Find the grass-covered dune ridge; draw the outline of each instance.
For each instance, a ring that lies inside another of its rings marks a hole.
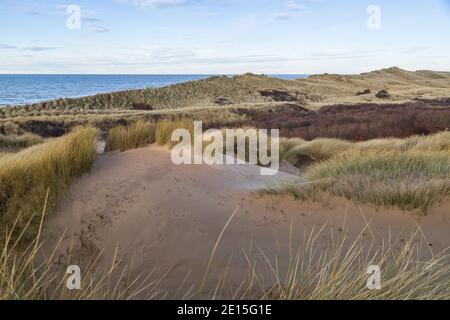
[[[301,186],[295,186],[291,185],[281,190],[264,190],[270,193],[292,193],[297,199],[320,201],[324,193],[345,198],[360,203],[369,203],[377,206],[394,207],[410,211],[416,210],[423,214],[427,213],[429,209],[447,199],[450,195],[450,132],[446,131],[430,136],[415,136],[405,139],[379,139],[356,143],[332,139],[319,139],[311,141],[304,141],[300,139],[283,139],[280,148],[281,157],[297,167],[303,168],[307,183]]]
[[[308,105],[317,106],[335,103],[364,103],[381,101],[375,95],[378,90],[389,89],[392,101],[410,101],[416,97],[429,98],[450,97],[450,73],[445,72],[423,71],[412,72],[396,68],[388,68],[358,75],[315,75],[306,79],[288,80],[275,78],[262,75],[246,74],[232,77],[222,76],[213,76],[204,80],[191,81],[162,88],[152,88],[110,93],[74,99],[62,99],[23,106],[0,109],[0,118],[9,118],[24,114],[35,116],[39,114],[69,114],[92,110],[154,110],[221,105],[229,103],[233,104],[282,101],[289,102],[297,102]],[[361,95],[357,93],[369,89],[369,94]]]
[[[48,192],[47,208],[50,213],[73,179],[89,170],[95,155],[95,148],[98,130],[91,127],[83,128],[79,127],[67,135],[27,149],[16,154],[0,157],[0,223],[2,227],[0,233],[3,237],[5,230],[9,230],[19,216],[18,229],[29,221],[32,216],[40,217]],[[34,230],[32,227],[27,230]]]
[[[220,76],[163,87],[109,93],[74,99],[62,99],[29,105],[12,107],[0,107],[0,134],[9,135],[30,132],[46,137],[62,136],[78,125],[91,125],[101,129],[104,134],[113,127],[127,125],[138,119],[156,120],[183,117],[204,121],[209,127],[234,126],[246,126],[280,129],[282,136],[303,138],[309,140],[321,137],[355,140],[363,140],[384,137],[405,137],[415,134],[427,134],[445,130],[450,122],[450,73],[429,71],[410,72],[395,67],[357,75],[315,75],[306,79],[288,80],[261,75],[247,74],[232,77]],[[381,90],[388,90],[388,95],[380,97],[377,93]]]

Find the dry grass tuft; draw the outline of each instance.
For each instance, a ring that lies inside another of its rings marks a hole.
[[[449,299],[450,295],[450,269],[448,252],[443,252],[430,258],[419,259],[420,246],[416,233],[400,248],[396,249],[390,246],[371,251],[362,245],[360,236],[353,243],[346,239],[334,239],[332,249],[324,252],[318,249],[319,244],[315,243],[313,233],[306,244],[291,254],[287,270],[280,271],[277,264],[264,255],[268,269],[272,270],[275,281],[275,285],[267,286],[258,274],[251,274],[249,283],[254,284],[243,291],[244,298],[288,300],[400,300],[408,299],[427,300]],[[381,290],[368,290],[367,285],[368,276],[367,271],[368,266],[378,266],[381,271]],[[250,294],[256,288],[264,288],[256,297]]]
[[[22,148],[29,147],[34,145],[39,144],[44,142],[44,139],[38,135],[30,133],[26,133],[24,134],[19,136],[15,135],[7,136],[0,134],[0,148]]]
[[[89,170],[95,155],[95,147],[98,130],[90,127],[80,127],[63,137],[24,150],[18,153],[0,158],[0,226],[1,224],[0,237],[4,239],[5,231],[10,230],[19,214],[20,218],[16,224],[16,229],[20,230],[32,216],[39,216],[47,191],[50,195],[48,199],[47,208],[52,211],[60,198],[64,193],[69,184],[73,179]],[[31,233],[23,235],[22,239],[32,239],[36,230],[33,226],[27,229]]]
[[[81,277],[81,290],[69,290],[67,286],[68,275],[63,266],[77,265],[80,261],[71,261],[77,259],[72,252],[68,252],[68,256],[63,257],[57,254],[58,246],[62,239],[58,240],[55,247],[45,255],[43,249],[43,242],[40,236],[40,232],[34,233],[34,239],[23,239],[26,235],[32,233],[29,229],[32,225],[34,217],[29,218],[24,229],[18,226],[18,221],[22,218],[19,214],[16,220],[6,234],[0,253],[0,300],[108,300],[126,300],[134,298],[138,295],[150,299],[159,299],[164,298],[164,292],[158,288],[159,279],[152,279],[152,272],[144,276],[130,277],[130,267],[114,260],[108,268],[100,267],[101,253],[87,257],[89,262],[83,266]],[[41,218],[38,226],[39,232],[43,228],[44,217],[47,208],[46,201],[40,214]],[[27,243],[25,247],[18,245],[23,242]]]
[[[298,139],[281,141],[282,157],[294,165],[301,168],[306,166],[305,173],[307,183],[301,186],[289,186],[280,190],[264,190],[268,193],[292,193],[296,199],[317,201],[323,196],[323,192],[333,195],[343,197],[359,203],[367,203],[387,207],[397,207],[403,210],[412,211],[416,210],[425,215],[429,209],[447,199],[450,194],[450,132],[443,132],[430,136],[414,136],[403,140],[399,139],[379,139],[356,143],[352,143],[333,139],[319,139],[308,142]]]
[[[157,123],[156,130],[156,143],[159,145],[169,145],[170,148],[176,143],[171,141],[171,137],[173,132],[178,129],[188,129],[191,133],[191,137],[194,136],[193,132],[194,128],[193,125],[193,121],[185,119],[178,120],[162,120]]]
[[[155,125],[147,121],[142,120],[138,120],[132,124],[128,127],[122,126],[112,128],[109,132],[106,144],[105,151],[113,151],[117,150],[124,151],[141,147],[149,144],[155,141]]]
[[[450,300],[450,255],[445,251],[427,258],[420,258],[425,239],[420,241],[420,229],[415,233],[398,249],[388,244],[377,250],[363,241],[362,236],[369,226],[365,227],[354,241],[350,241],[345,237],[331,237],[333,241],[329,250],[323,250],[318,242],[319,236],[324,230],[324,225],[320,230],[312,232],[298,249],[290,245],[287,267],[279,268],[278,257],[269,257],[261,250],[258,255],[252,255],[243,250],[243,254],[247,260],[248,276],[238,287],[231,287],[232,273],[225,272],[216,284],[209,284],[216,290],[202,290],[202,283],[186,289],[181,282],[179,292],[184,299],[216,299],[225,297],[229,299],[290,300],[333,300],[340,299],[363,300],[403,300],[407,299],[424,300]],[[172,298],[161,284],[164,278],[154,278],[152,269],[145,275],[132,276],[130,265],[114,262],[107,268],[100,266],[101,253],[91,259],[82,267],[81,290],[68,290],[66,285],[68,277],[64,268],[74,263],[69,256],[67,260],[61,261],[57,254],[59,241],[49,254],[42,255],[43,243],[38,233],[24,250],[18,250],[17,245],[21,240],[13,237],[19,216],[10,231],[0,253],[0,299],[29,300],[56,300],[65,299],[88,300],[161,299]],[[379,266],[381,273],[381,290],[367,289],[368,274],[366,269],[370,266]],[[39,229],[42,230],[46,207],[44,203]],[[230,219],[219,236],[215,248],[217,248]],[[208,281],[209,264],[204,273],[204,282]],[[214,248],[209,261],[214,259]],[[25,228],[20,235],[27,233]]]

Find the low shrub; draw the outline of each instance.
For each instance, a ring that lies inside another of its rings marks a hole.
[[[44,142],[44,139],[38,135],[30,133],[26,133],[22,135],[12,135],[8,136],[0,134],[0,147],[3,148],[24,148],[39,144]]]

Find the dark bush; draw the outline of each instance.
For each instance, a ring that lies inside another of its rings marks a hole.
[[[281,136],[298,137],[309,140],[321,137],[345,139],[355,141],[387,137],[395,137],[402,138],[417,134],[429,134],[448,129],[450,125],[450,102],[441,101],[440,107],[432,106],[436,102],[420,102],[400,104],[366,104],[325,106],[317,111],[305,111],[305,109],[297,109],[289,105],[277,108],[275,113],[262,109],[240,109],[236,111],[241,115],[245,115],[247,120],[239,123],[225,123],[221,125],[246,125],[271,129],[280,129]]]

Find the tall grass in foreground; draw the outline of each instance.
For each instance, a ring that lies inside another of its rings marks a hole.
[[[43,144],[32,147],[16,154],[0,158],[0,236],[3,241],[5,237],[5,231],[11,230],[11,225],[16,224],[16,230],[22,230],[31,217],[38,217],[48,191],[47,208],[51,213],[58,201],[64,193],[72,179],[88,171],[94,159],[96,141],[98,130],[91,127],[78,127],[68,134],[60,138],[55,139]],[[32,224],[21,238],[25,240],[32,240],[37,227]]]
[[[124,151],[141,147],[154,142],[155,138],[155,125],[147,121],[142,120],[138,120],[129,127],[123,126],[112,128],[109,132],[107,139],[105,150],[108,151],[113,151],[117,150]]]
[[[448,198],[450,194],[450,132],[445,131],[431,136],[414,136],[403,140],[399,139],[379,139],[356,143],[348,142],[334,139],[319,139],[307,142],[297,139],[282,140],[280,148],[282,157],[297,167],[307,166],[304,172],[307,183],[300,186],[290,185],[280,190],[272,189],[263,190],[262,193],[292,193],[296,199],[320,201],[325,193],[346,198],[359,203],[370,203],[378,206],[395,207],[410,211],[416,210],[425,215],[430,208]]]
[[[256,297],[261,299],[302,300],[375,300],[379,299],[392,300],[419,299],[446,300],[450,299],[450,255],[446,251],[427,259],[418,258],[421,250],[418,244],[416,235],[412,235],[410,239],[400,248],[396,249],[389,245],[372,251],[359,243],[361,236],[353,242],[348,243],[347,239],[333,240],[333,248],[329,250],[319,250],[320,245],[315,243],[312,234],[306,245],[291,254],[287,270],[281,271],[277,265],[277,261],[265,256],[267,266],[272,272],[275,281],[274,285],[264,286],[264,281],[257,274],[251,275],[249,283],[254,283],[253,288],[261,287],[261,294]],[[367,285],[368,276],[367,271],[368,266],[379,266],[381,271],[381,290],[368,290]]]
[[[59,242],[48,255],[44,255],[42,248],[43,244],[40,235],[43,225],[46,208],[44,204],[38,229],[39,231],[31,241],[27,241],[27,247],[18,248],[18,244],[23,241],[22,237],[27,234],[33,221],[33,217],[29,219],[24,229],[17,230],[17,223],[20,218],[19,216],[6,235],[4,244],[0,248],[0,300],[43,300],[78,299],[89,300],[130,299],[145,290],[145,297],[150,298],[162,297],[157,289],[158,280],[150,280],[152,274],[150,273],[145,277],[130,278],[128,267],[119,263],[114,260],[109,267],[99,267],[99,261],[101,257],[101,253],[89,257],[87,264],[83,265],[82,278],[82,286],[80,290],[69,290],[67,286],[68,276],[64,267],[79,263],[71,260],[71,253],[63,260],[56,254]],[[19,233],[19,237],[13,236]]]
[[[228,270],[217,280],[209,280],[208,273],[212,267],[208,263],[202,279],[197,279],[193,286],[185,286],[183,280],[176,293],[170,292],[162,286],[165,276],[157,278],[150,269],[148,274],[131,275],[132,265],[116,262],[116,256],[110,266],[106,267],[100,263],[103,254],[94,255],[86,264],[80,264],[82,271],[81,290],[67,290],[67,276],[65,268],[78,258],[71,253],[62,261],[56,253],[59,245],[58,240],[54,249],[47,255],[42,254],[43,243],[39,232],[24,250],[17,250],[17,244],[21,239],[14,239],[12,235],[17,225],[13,224],[11,231],[6,236],[6,241],[0,252],[0,299],[80,299],[84,300],[99,299],[164,299],[168,298],[199,299],[215,299],[219,298],[236,299],[307,300],[352,299],[385,299],[392,300],[415,299],[450,299],[450,256],[447,251],[424,259],[419,258],[421,247],[418,237],[420,229],[401,247],[396,249],[389,244],[376,250],[368,250],[368,246],[363,246],[362,235],[367,227],[362,230],[359,236],[352,242],[345,238],[332,237],[332,245],[329,250],[323,250],[317,240],[325,225],[318,231],[314,231],[304,239],[303,245],[298,249],[290,246],[290,254],[287,268],[282,270],[279,266],[277,258],[268,256],[260,250],[259,255],[262,259],[253,260],[255,256],[243,250],[243,254],[247,260],[248,278],[243,280],[241,284],[234,287],[229,286],[234,275]],[[369,290],[366,285],[369,276],[366,272],[369,265],[378,265],[381,270],[381,290]],[[226,226],[218,238],[210,258],[211,262],[225,230]],[[43,218],[38,229],[42,230]],[[261,269],[270,271],[262,274]]]
[[[7,136],[0,134],[0,148],[22,148],[29,147],[34,145],[39,144],[44,142],[44,139],[38,135],[30,133],[28,133],[18,136],[15,135]]]

